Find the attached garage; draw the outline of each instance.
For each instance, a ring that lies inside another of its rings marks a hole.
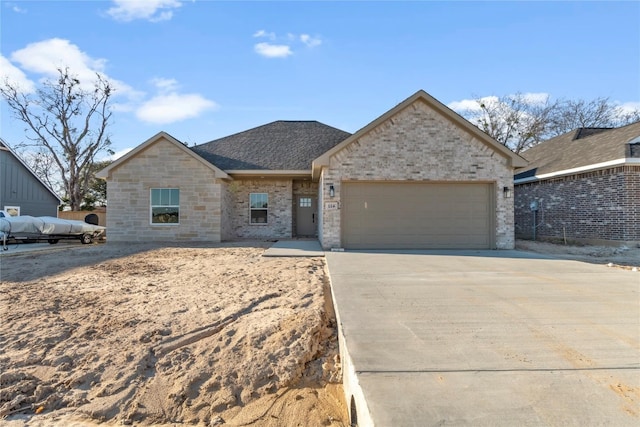
[[[360,182],[343,182],[342,187],[342,241],[345,249],[488,249],[494,247],[494,220],[493,183],[472,183]]]
[[[510,249],[514,248],[513,199],[513,169],[527,162],[423,91],[419,91],[314,160],[311,177],[319,180],[319,213],[321,217],[319,236],[324,249]]]

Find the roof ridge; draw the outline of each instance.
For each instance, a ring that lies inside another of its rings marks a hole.
[[[277,120],[273,122],[270,123],[281,122],[306,122],[304,123],[311,122],[316,122],[320,123],[319,121],[315,120]]]

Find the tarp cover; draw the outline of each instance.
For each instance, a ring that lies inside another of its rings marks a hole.
[[[79,235],[87,233],[92,233],[105,230],[105,227],[89,224],[82,221],[72,220],[66,220],[47,216],[39,217],[25,216],[7,217],[0,218],[0,232],[8,236],[31,235]]]

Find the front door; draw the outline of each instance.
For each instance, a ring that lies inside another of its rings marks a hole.
[[[298,196],[297,204],[296,219],[297,217],[296,232],[297,236],[316,236],[317,230],[317,199],[316,197],[304,195],[305,196]]]

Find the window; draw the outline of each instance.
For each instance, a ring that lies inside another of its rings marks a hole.
[[[162,224],[175,225],[179,224],[179,189],[165,188],[153,188],[150,190],[151,194],[151,224]]]
[[[4,211],[10,216],[20,216],[20,207],[18,206],[4,206]],[[1,215],[4,216],[4,215],[5,214]]]
[[[299,206],[304,208],[308,208],[312,207],[312,198],[308,197],[300,197],[299,202]]]
[[[250,193],[250,224],[267,224],[268,212],[268,193]]]

